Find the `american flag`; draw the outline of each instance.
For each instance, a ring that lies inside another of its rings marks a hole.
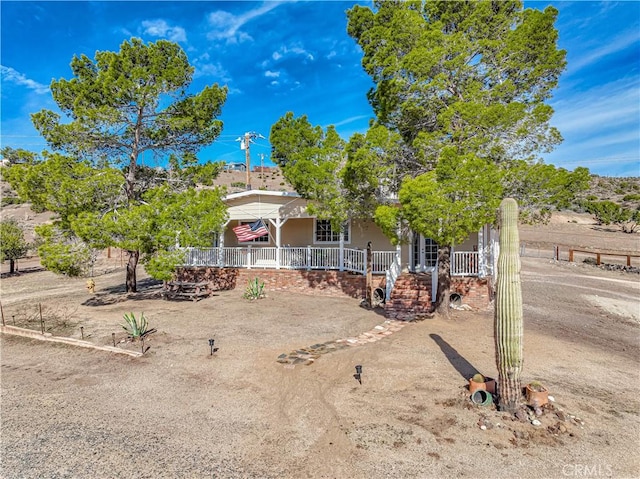
[[[258,220],[258,221],[251,223],[244,224],[233,228],[233,230],[237,237],[239,242],[247,242],[259,237],[263,236],[268,234],[268,231],[262,220]]]

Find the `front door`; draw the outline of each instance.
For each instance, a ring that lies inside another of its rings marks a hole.
[[[436,242],[419,234],[414,232],[412,238],[412,245],[411,266],[410,270],[413,272],[430,272],[434,271],[437,261],[438,246]]]

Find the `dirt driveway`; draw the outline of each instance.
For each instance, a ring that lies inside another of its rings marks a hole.
[[[464,381],[476,371],[495,376],[492,311],[454,311],[451,320],[437,318],[414,323],[377,342],[325,354],[309,366],[285,367],[275,361],[279,354],[321,342],[354,336],[385,323],[379,312],[363,310],[355,299],[318,297],[274,292],[256,303],[241,299],[242,291],[228,291],[197,303],[155,300],[156,286],[142,280],[146,293],[130,299],[120,292],[124,272],[119,270],[96,277],[97,296],[88,295],[83,279],[62,279],[42,270],[2,279],[2,302],[6,318],[31,322],[34,330],[39,327],[35,308],[39,302],[52,319],[47,326],[79,338],[79,326],[91,342],[110,344],[113,331],[119,335],[123,312],[144,312],[157,331],[146,343],[150,348],[143,358],[133,359],[3,335],[1,364],[2,478],[243,478],[499,477],[504,478],[585,477],[640,477],[640,463],[637,452],[640,438],[639,365],[640,283],[636,274],[602,271],[591,266],[556,264],[544,259],[524,258],[522,279],[525,308],[525,380],[541,379],[556,400],[540,419],[543,426],[513,420],[492,408],[470,405]],[[363,366],[362,386],[353,377],[357,363]],[[215,338],[219,351],[211,357],[207,339]]]

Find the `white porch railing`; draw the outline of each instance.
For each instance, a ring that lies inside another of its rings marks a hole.
[[[183,266],[210,266],[271,269],[336,270],[356,272],[366,274],[366,250],[344,248],[341,262],[340,248],[322,247],[280,247],[280,264],[277,264],[276,247],[250,247],[197,248],[180,248],[186,252]],[[479,276],[479,252],[453,252],[451,259],[451,276]],[[372,274],[385,274],[395,263],[397,251],[372,251]],[[401,265],[397,264],[398,273]]]
[[[393,254],[393,260],[386,272],[385,291],[385,301],[389,301],[396,281],[401,273],[401,269],[400,258],[398,254]]]
[[[477,276],[479,273],[479,252],[452,252],[450,270],[452,276]]]
[[[286,269],[304,269],[311,270],[315,269],[348,271],[366,274],[366,250],[344,248],[341,262],[340,248],[320,247],[280,247],[280,264],[277,264],[276,247],[248,247],[196,248],[182,248],[186,253],[183,266],[211,266],[251,268]],[[372,251],[372,273],[377,274],[384,274],[391,265],[395,256],[396,251]]]

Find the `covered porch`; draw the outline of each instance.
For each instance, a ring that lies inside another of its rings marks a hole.
[[[318,247],[309,245],[302,247],[262,247],[258,246],[197,248],[185,247],[179,249],[185,252],[184,267],[229,267],[255,269],[332,270],[366,274],[367,250],[342,247]],[[436,270],[436,262],[429,266],[418,265],[409,258],[403,263],[402,258],[409,255],[409,248],[398,248],[394,250],[380,251],[371,251],[371,272],[377,275],[385,274],[396,263],[400,269],[406,268],[414,272],[429,272]],[[481,254],[477,251],[457,251],[452,252],[450,271],[452,276],[484,276],[488,273],[487,263],[481,260]]]
[[[353,219],[344,224],[340,230],[334,229],[330,221],[319,219],[308,212],[308,202],[297,193],[255,190],[228,195],[225,199],[228,209],[229,218],[222,233],[218,235],[213,246],[209,248],[180,247],[185,252],[183,267],[205,267],[316,271],[320,270],[344,272],[365,275],[369,264],[373,275],[387,275],[387,288],[392,287],[395,279],[402,271],[417,273],[434,273],[437,269],[437,243],[416,234],[411,237],[409,243],[401,246],[394,246],[373,221],[366,219]],[[459,277],[468,276],[484,277],[491,274],[493,253],[491,231],[487,226],[463,243],[452,248],[450,275]],[[268,230],[268,234],[245,241],[239,241],[232,228],[260,220]]]

